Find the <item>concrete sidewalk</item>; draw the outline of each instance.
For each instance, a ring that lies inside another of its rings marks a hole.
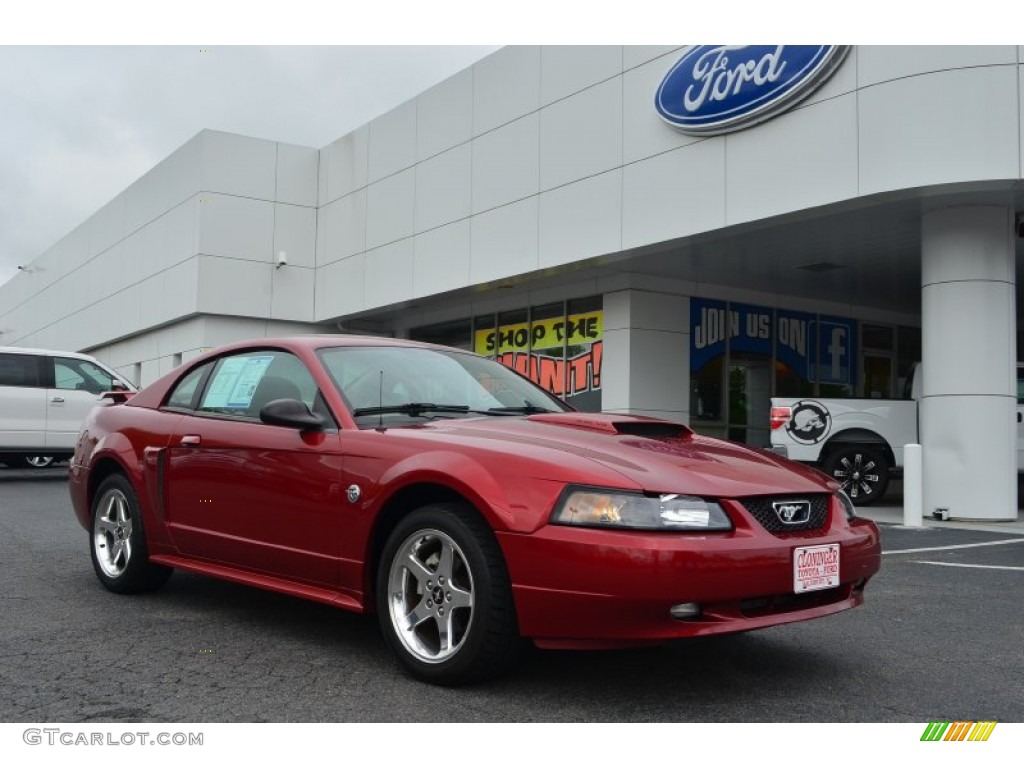
[[[877,504],[870,506],[857,506],[858,515],[879,523],[903,525],[903,482],[900,476],[891,481],[886,493]],[[1018,509],[1016,521],[980,521],[976,522],[966,521],[937,521],[924,514],[923,527],[942,527],[955,529],[1004,533],[1015,535],[1024,535],[1024,510]],[[1024,503],[1024,474],[1021,474],[1018,488],[1018,498]]]
[[[923,527],[938,527],[963,530],[993,532],[1024,536],[1024,517],[1019,513],[1017,520],[1007,522],[973,521],[936,521],[926,515],[923,520]],[[890,498],[884,498],[883,505],[857,507],[857,515],[879,523],[903,525],[903,506],[894,506]]]

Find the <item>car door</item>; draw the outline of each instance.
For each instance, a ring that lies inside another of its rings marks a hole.
[[[342,462],[336,423],[324,404],[312,376],[297,357],[281,350],[258,350],[229,355],[218,360],[169,440],[165,480],[166,518],[170,536],[183,555],[312,584],[336,587],[339,583],[342,498]],[[260,408],[268,402],[280,398],[298,399],[327,416],[330,425],[322,431],[301,431],[296,428],[263,424],[259,419]]]
[[[51,386],[46,390],[46,447],[58,449],[73,449],[81,426],[90,410],[100,402],[102,393],[112,390],[115,382],[121,383],[114,373],[91,361],[77,358],[56,356],[45,358],[49,369]]]
[[[47,409],[47,392],[43,383],[43,356],[34,354],[16,353],[0,353],[0,449],[24,449],[43,448],[45,444],[45,429]]]

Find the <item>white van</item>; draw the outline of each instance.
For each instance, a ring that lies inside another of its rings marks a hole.
[[[135,387],[121,376],[90,356],[81,353],[0,346],[0,462],[13,466],[41,467],[72,456],[81,424],[88,413],[101,399],[102,393],[114,390],[135,391]]]

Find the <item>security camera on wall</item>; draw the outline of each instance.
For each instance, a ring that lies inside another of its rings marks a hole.
[[[287,253],[284,251],[279,251],[277,255],[276,264],[276,268],[280,268],[287,265]]]

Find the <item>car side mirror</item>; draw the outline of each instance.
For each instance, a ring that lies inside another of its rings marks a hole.
[[[322,416],[314,413],[301,401],[288,398],[269,401],[260,411],[260,420],[264,423],[270,425],[290,427],[302,430],[320,431],[324,429],[326,422]]]
[[[114,380],[111,384],[111,391],[125,392],[129,391],[129,387],[123,382]]]

